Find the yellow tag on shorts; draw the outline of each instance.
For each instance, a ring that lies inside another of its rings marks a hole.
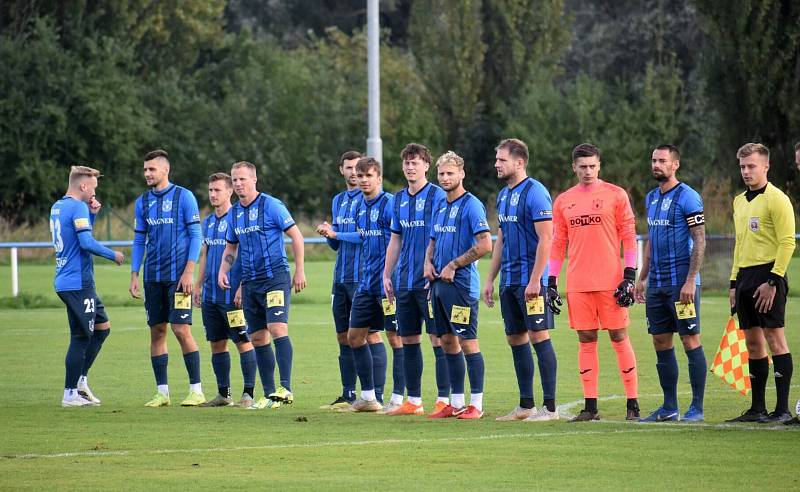
[[[451,313],[450,322],[457,324],[469,324],[471,308],[462,306],[453,305],[451,309]]]
[[[678,319],[682,320],[687,319],[691,319],[696,317],[696,311],[694,303],[684,304],[680,302],[675,302],[675,307]]]
[[[268,308],[284,306],[284,293],[281,289],[276,291],[271,291],[267,292],[266,297],[266,303]]]
[[[427,306],[428,304],[428,312],[429,316],[428,316],[431,320],[434,316],[433,314],[432,301],[428,301]]]
[[[385,316],[389,316],[397,314],[396,313],[396,303],[389,303],[388,299],[383,297],[382,302],[383,312]]]
[[[174,309],[191,309],[191,295],[180,292],[175,292],[174,297]]]
[[[241,327],[245,325],[245,321],[244,314],[243,310],[234,310],[226,312],[228,321],[230,327],[233,328]]]
[[[544,314],[544,310],[545,306],[544,303],[544,299],[541,295],[531,300],[526,301],[526,310],[528,315],[540,315]]]

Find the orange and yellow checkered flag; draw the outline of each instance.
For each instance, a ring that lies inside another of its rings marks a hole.
[[[735,389],[745,396],[750,392],[751,387],[749,373],[748,351],[746,345],[744,332],[738,329],[734,317],[731,315],[728,322],[713,362],[711,371]]]

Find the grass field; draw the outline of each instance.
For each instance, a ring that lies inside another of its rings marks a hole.
[[[308,263],[309,290],[293,298],[290,331],[295,349],[294,379],[295,405],[272,411],[182,408],[146,409],[142,405],[154,392],[143,307],[109,305],[113,331],[91,373],[91,387],[104,403],[98,408],[62,409],[63,359],[69,337],[63,308],[0,309],[0,326],[6,338],[0,350],[0,418],[5,435],[0,442],[0,489],[194,489],[213,487],[304,489],[486,489],[654,490],[799,489],[797,448],[799,432],[787,428],[720,424],[743,410],[749,402],[709,374],[705,424],[640,424],[623,422],[625,402],[610,343],[601,343],[601,422],[569,424],[564,421],[538,424],[494,422],[518,402],[511,356],[504,339],[499,310],[480,307],[481,346],[486,358],[485,417],[479,421],[433,421],[422,418],[330,413],[316,409],[340,391],[336,348],[329,313],[330,263]],[[558,400],[564,413],[577,413],[582,403],[577,368],[577,342],[562,313],[552,337],[559,357]],[[644,324],[642,306],[633,307],[631,334],[638,358],[642,412],[654,409],[661,402],[653,351]],[[727,317],[727,299],[705,296],[702,305],[702,323],[707,357],[711,362]],[[125,300],[127,269],[98,264],[98,291],[104,299]],[[21,287],[25,293],[52,298],[51,266],[22,266]],[[170,339],[170,378],[173,402],[185,396],[188,383],[177,343]],[[216,391],[207,344],[201,344],[203,379],[207,398]],[[432,352],[426,349],[424,395],[428,405],[435,399]],[[685,356],[679,351],[681,406],[688,406],[689,390]],[[234,393],[242,390],[237,355],[231,356]],[[0,268],[0,297],[8,295],[8,268]],[[800,319],[795,299],[789,301],[789,327]],[[788,329],[790,347],[800,347],[800,332]],[[199,322],[193,329],[196,339],[204,340]],[[771,381],[766,395],[771,405],[775,398]],[[537,374],[537,403],[542,400]],[[791,402],[800,395],[795,384]]]

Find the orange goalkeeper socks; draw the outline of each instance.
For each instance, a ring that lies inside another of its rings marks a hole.
[[[584,398],[597,398],[598,392],[599,368],[599,361],[597,349],[597,341],[592,342],[583,342],[579,343],[579,368]]]
[[[628,336],[623,340],[618,342],[614,341],[611,342],[617,356],[618,365],[622,381],[625,389],[627,399],[634,399],[638,397],[638,372],[636,366],[636,358]]]

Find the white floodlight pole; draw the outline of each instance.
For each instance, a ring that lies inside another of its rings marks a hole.
[[[379,59],[379,7],[378,0],[367,0],[367,28],[368,56],[368,123],[367,155],[382,163],[382,141],[380,135],[380,82]]]

